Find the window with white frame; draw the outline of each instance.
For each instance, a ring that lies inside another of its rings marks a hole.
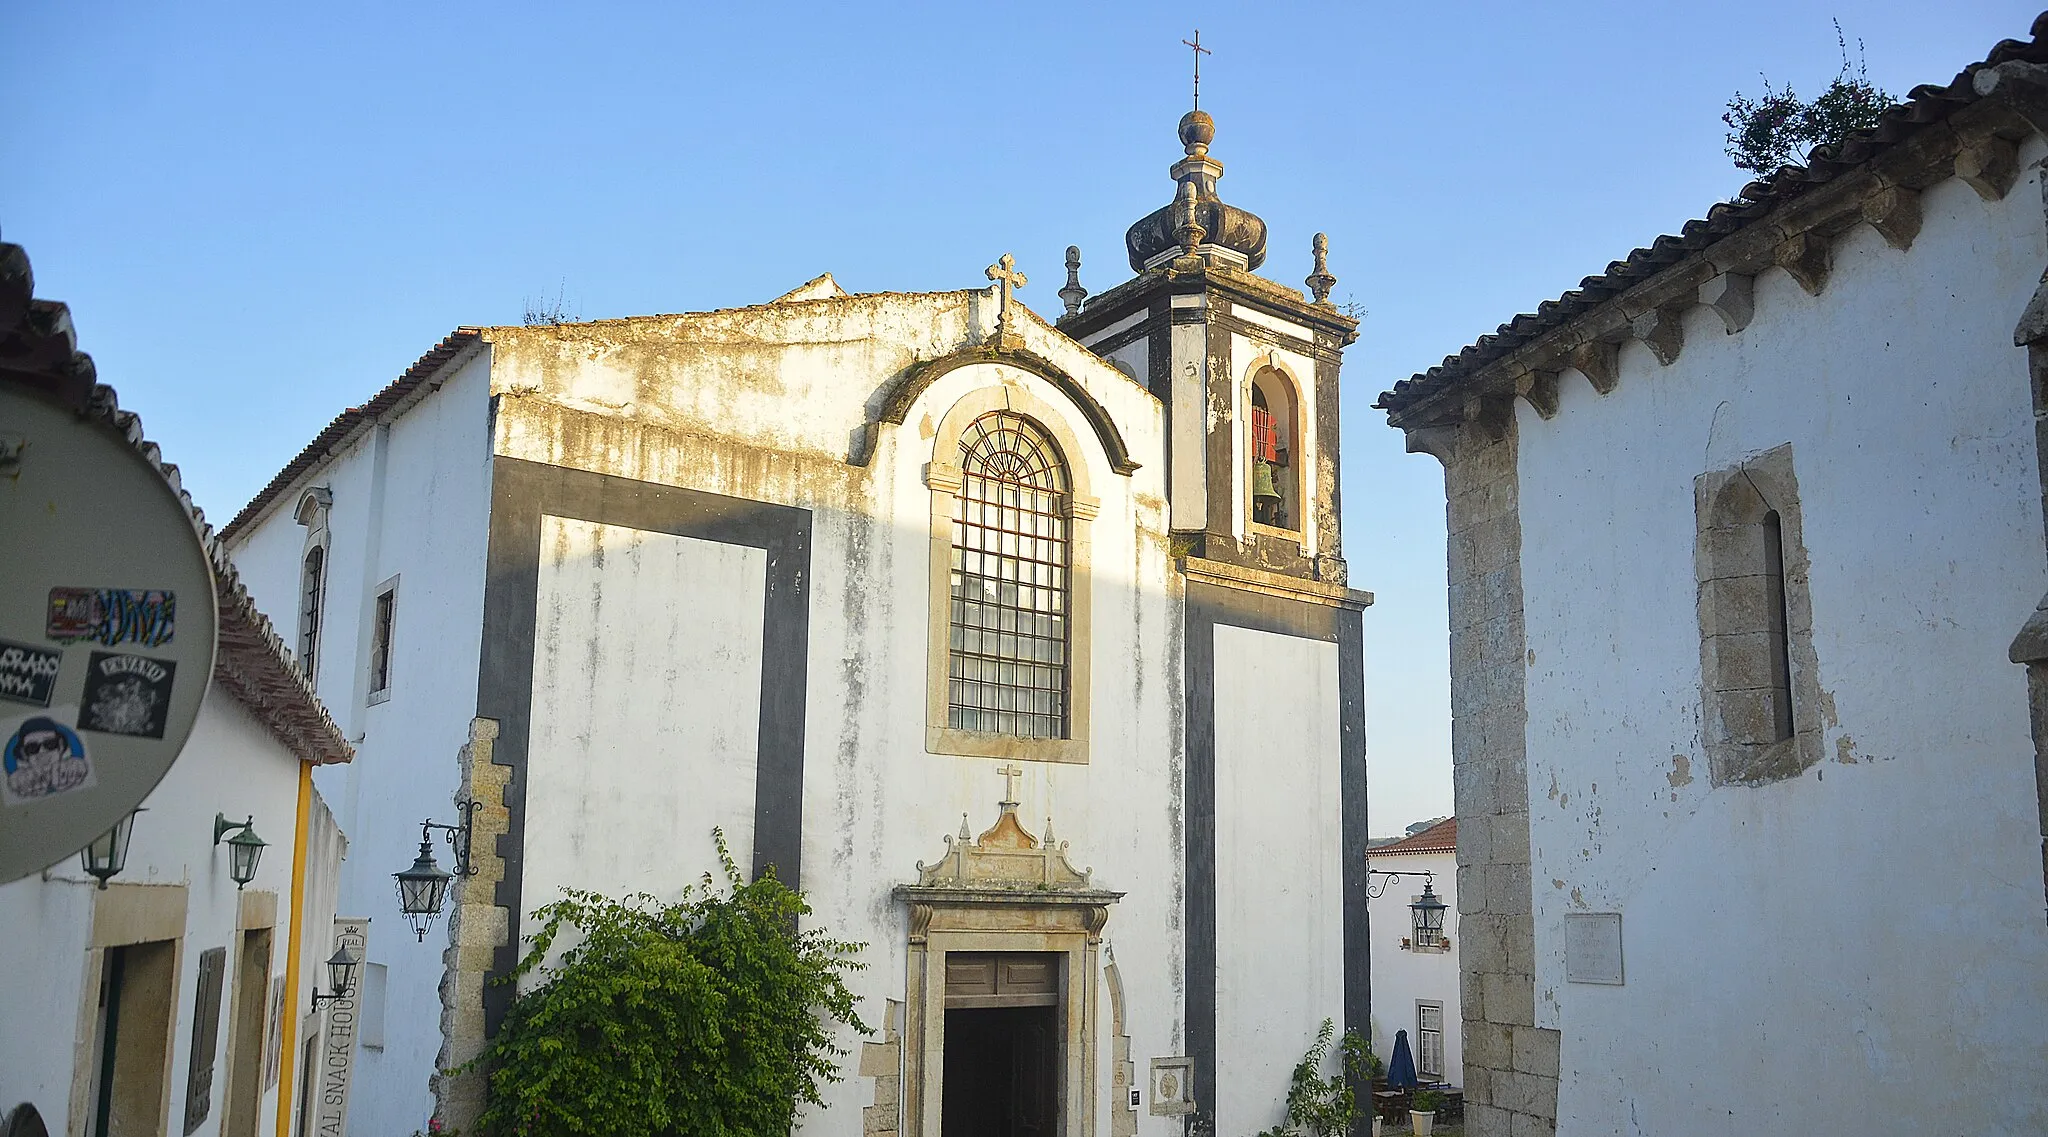
[[[315,681],[321,636],[322,610],[324,595],[326,549],[316,543],[306,552],[302,567],[302,578],[299,637],[299,665],[309,684]]]
[[[1440,1001],[1418,1001],[1416,1005],[1417,1040],[1416,1057],[1418,1075],[1436,1079],[1443,1078],[1445,1071],[1443,1021],[1443,1007]]]

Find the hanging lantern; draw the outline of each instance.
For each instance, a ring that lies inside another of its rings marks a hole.
[[[1426,880],[1424,892],[1410,905],[1413,921],[1414,944],[1417,948],[1441,946],[1443,942],[1443,926],[1447,907],[1433,891],[1433,881]]]
[[[418,940],[422,942],[434,919],[442,910],[452,876],[439,868],[434,859],[429,840],[423,835],[417,860],[409,869],[395,874],[402,912],[416,932]]]
[[[98,889],[106,890],[108,880],[125,869],[135,816],[144,809],[138,808],[120,819],[112,828],[88,844],[81,854],[83,870],[98,880]]]

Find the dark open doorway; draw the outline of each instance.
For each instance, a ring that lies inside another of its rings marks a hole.
[[[1054,1137],[1058,1133],[1060,1049],[1057,956],[1035,953],[949,953],[947,961],[946,1011],[942,1082],[942,1137]]]

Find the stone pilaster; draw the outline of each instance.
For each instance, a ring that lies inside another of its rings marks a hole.
[[[480,1056],[487,1042],[483,992],[496,949],[508,941],[507,911],[495,903],[495,891],[504,874],[504,863],[498,852],[500,837],[508,832],[509,814],[503,799],[512,769],[492,763],[492,753],[500,725],[493,719],[473,718],[468,742],[460,750],[461,784],[458,796],[480,802],[472,818],[471,859],[476,874],[453,880],[447,902],[449,946],[444,951],[444,971],[441,986],[443,1044],[432,1080],[437,1118],[448,1131],[473,1132],[487,1101],[488,1070],[449,1073]]]
[[[863,1137],[897,1137],[901,1123],[902,1054],[898,1022],[902,1014],[903,1002],[887,999],[883,1027],[883,1039],[878,1042],[862,1042],[858,1069],[859,1075],[873,1080],[873,1102],[863,1109]]]
[[[1459,822],[1458,881],[1466,1132],[1473,1137],[1509,1137],[1554,1132],[1559,1078],[1559,1035],[1536,1026],[1528,780],[1526,766],[1526,654],[1518,513],[1517,440],[1512,415],[1409,431],[1410,449],[1426,451],[1443,461],[1446,473],[1455,810]]]

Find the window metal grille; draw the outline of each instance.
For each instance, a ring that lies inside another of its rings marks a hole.
[[[388,691],[391,680],[391,654],[395,615],[395,591],[385,591],[376,597],[371,659],[371,693]]]
[[[1443,1009],[1441,1003],[1431,1002],[1417,1002],[1417,1074],[1441,1078],[1444,1072]]]
[[[1030,421],[1004,410],[976,418],[959,443],[962,480],[953,517],[949,679],[949,727],[1034,738],[1065,738],[1068,726],[1069,636],[1069,481],[1064,464],[1050,439]]]
[[[1279,459],[1280,442],[1277,419],[1270,410],[1255,404],[1250,411],[1252,457],[1256,459],[1276,463]]]
[[[324,568],[324,547],[316,546],[307,552],[303,568],[303,577],[299,662],[302,671],[310,683],[316,672],[320,631]]]

